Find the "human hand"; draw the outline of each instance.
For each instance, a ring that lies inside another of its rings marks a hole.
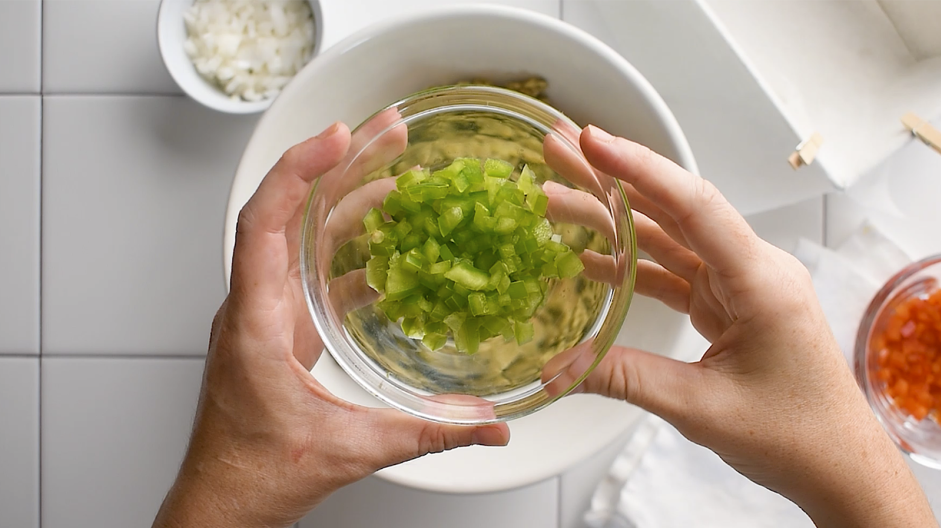
[[[298,270],[300,229],[303,208],[314,180],[336,166],[345,167],[351,140],[347,126],[337,123],[318,136],[291,148],[268,174],[239,216],[230,292],[215,318],[193,433],[180,471],[154,523],[158,527],[185,526],[289,526],[338,488],[392,465],[429,453],[471,444],[506,445],[509,433],[505,424],[470,427],[441,425],[414,418],[394,410],[365,408],[343,401],[328,392],[309,372],[324,347],[307,311]],[[362,281],[348,280],[354,289]],[[388,126],[379,119],[373,126]]]
[[[713,344],[699,362],[689,364],[634,349],[614,347],[583,384],[583,390],[629,401],[666,419],[690,440],[710,448],[743,475],[797,502],[819,526],[937,526],[922,491],[898,452],[867,406],[827,325],[806,269],[790,255],[761,240],[712,185],[641,146],[589,126],[580,136],[580,147],[595,169],[621,179],[634,211],[638,246],[654,259],[638,261],[636,291],[689,314],[694,327]]]

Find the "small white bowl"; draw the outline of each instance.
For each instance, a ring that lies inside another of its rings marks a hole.
[[[184,12],[193,4],[193,0],[161,0],[157,22],[157,34],[158,46],[166,68],[177,84],[185,93],[198,102],[217,111],[234,114],[248,114],[262,112],[270,106],[274,98],[253,102],[232,99],[218,88],[210,83],[199,74],[182,46],[187,37],[183,17]],[[315,41],[311,58],[317,55],[322,48],[323,22],[322,12],[319,0],[308,0],[313,14],[315,26]]]

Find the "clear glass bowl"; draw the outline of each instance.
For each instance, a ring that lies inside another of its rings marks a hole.
[[[901,302],[916,297],[925,297],[941,288],[941,255],[930,257],[910,265],[891,278],[874,297],[864,315],[857,334],[854,363],[855,375],[872,409],[892,439],[913,460],[925,466],[941,469],[941,426],[930,416],[918,421],[897,408],[886,393],[886,383],[877,377],[879,348],[874,343],[875,339],[884,332],[888,321]]]
[[[534,412],[574,389],[604,356],[620,330],[631,300],[636,269],[636,251],[631,212],[618,180],[592,170],[576,145],[580,129],[560,112],[533,98],[501,88],[482,86],[450,86],[417,93],[373,115],[354,130],[350,156],[341,166],[320,179],[312,191],[303,227],[301,273],[311,315],[332,357],[363,388],[387,404],[423,418],[440,422],[471,424],[509,420]],[[381,207],[382,200],[395,186],[395,177],[415,166],[436,170],[461,157],[499,158],[515,165],[514,180],[526,163],[549,195],[548,219],[563,241],[579,253],[587,269],[574,278],[550,280],[544,305],[534,315],[535,338],[522,346],[498,336],[482,342],[475,355],[457,351],[452,340],[435,352],[405,335],[397,322],[391,321],[373,304],[381,298],[365,284],[365,263],[370,257],[362,220],[370,207]]]

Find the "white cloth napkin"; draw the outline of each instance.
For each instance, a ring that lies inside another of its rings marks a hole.
[[[590,510],[584,515],[584,525],[589,528],[670,528],[674,527],[729,528],[797,528],[813,526],[809,518],[792,502],[750,481],[729,467],[714,453],[687,440],[671,426],[653,415],[647,415],[594,493]],[[837,250],[831,250],[806,240],[800,241],[794,254],[811,270],[815,289],[838,341],[848,360],[852,357],[857,328],[862,315],[870,300],[885,281],[912,260],[872,225],[865,224]]]

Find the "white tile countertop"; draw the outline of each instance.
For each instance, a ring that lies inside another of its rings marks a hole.
[[[217,115],[182,96],[163,66],[156,48],[155,23],[159,0],[0,0],[0,471],[0,528],[148,527],[177,468],[191,425],[212,316],[223,298],[222,231],[228,190],[240,155],[258,117]],[[338,492],[299,525],[304,528],[406,526],[575,528],[622,440],[570,471],[526,488],[490,495],[458,496],[416,491],[373,478]],[[748,217],[760,235],[790,251],[800,236],[820,243],[843,236],[862,213],[844,201],[813,198],[785,208]],[[620,22],[584,15],[594,0],[506,0],[500,3],[524,7],[571,21],[591,32],[611,34]],[[433,0],[348,0],[345,6],[359,12],[347,31],[393,14],[438,3]],[[941,498],[941,482],[922,470],[931,492]],[[703,137],[689,138],[695,148]]]

